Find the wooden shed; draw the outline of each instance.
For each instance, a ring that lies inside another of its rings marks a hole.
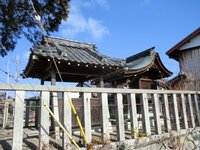
[[[166,53],[169,57],[179,62],[180,70],[180,74],[177,76],[181,76],[181,78],[178,78],[170,80],[167,84],[168,88],[172,89],[187,90],[200,90],[200,70],[199,66],[200,62],[200,28],[199,28],[193,32],[186,37],[169,50]]]

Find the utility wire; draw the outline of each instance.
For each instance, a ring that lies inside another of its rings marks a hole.
[[[13,78],[14,79],[16,78],[12,75],[10,75],[9,73],[1,68],[0,67],[0,71],[6,74],[7,76],[9,74],[9,77]]]

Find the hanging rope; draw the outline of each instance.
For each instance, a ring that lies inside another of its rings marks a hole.
[[[50,49],[48,38],[46,38],[46,36],[44,32],[45,30],[41,22],[41,18],[37,12],[33,4],[32,0],[29,0],[30,3],[32,8],[33,8],[33,16],[36,21],[42,32],[42,34],[46,43],[47,43],[47,46],[50,52],[50,55],[53,60],[53,62],[56,68],[56,70],[58,73],[59,77],[63,85],[64,85],[63,82],[64,83],[60,72],[55,60],[54,56],[53,56],[51,48]],[[83,129],[82,125],[78,116],[75,109],[73,104],[68,94],[67,93],[68,100],[73,111],[75,116],[76,116],[76,119],[79,125],[79,127],[81,131],[83,137],[86,145],[88,145],[88,143],[84,132]]]
[[[1,46],[6,53],[7,55],[8,53],[8,52],[4,46],[3,47],[2,43],[0,43]]]

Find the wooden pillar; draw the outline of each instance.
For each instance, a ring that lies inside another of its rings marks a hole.
[[[22,150],[23,138],[23,127],[24,111],[24,93],[26,92],[22,91],[16,91],[15,96],[15,106],[14,119],[13,136],[13,141],[12,150]]]
[[[50,74],[51,74],[51,85],[56,85],[56,73],[53,69]]]
[[[59,120],[59,112],[58,108],[59,110],[58,101],[57,92],[52,92],[51,95],[51,99],[52,111],[57,119]],[[52,122],[52,126],[55,132],[55,139],[59,139],[60,137],[59,133],[60,135],[59,127],[55,121],[54,120],[50,121]],[[53,69],[51,72],[51,85],[54,86],[56,85],[56,73]]]
[[[84,86],[84,82],[80,82],[80,87],[83,87]]]
[[[44,80],[41,79],[41,85],[44,85]]]
[[[100,81],[99,84],[101,88],[104,88],[104,79],[102,74],[101,73],[99,77]]]

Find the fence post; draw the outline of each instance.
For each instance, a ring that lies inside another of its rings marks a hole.
[[[171,129],[171,124],[169,110],[168,96],[167,94],[164,94],[164,103],[165,115],[165,119],[167,131],[168,133]]]
[[[62,117],[63,125],[70,135],[72,135],[72,112],[69,102],[68,102],[70,98],[70,94],[66,92],[64,92],[64,94],[62,104]],[[63,136],[62,137],[62,148],[65,149],[71,149],[71,142],[70,140],[64,132],[62,132]]]
[[[195,101],[196,110],[198,122],[199,126],[200,124],[200,111],[198,99],[197,94],[194,95]]]
[[[91,93],[83,93],[83,99],[84,115],[84,123],[85,133],[88,143],[90,143],[92,138],[91,127],[91,105],[90,100],[91,102],[90,98],[91,100]]]
[[[101,102],[102,111],[101,109],[102,117],[102,123],[101,121],[102,127],[102,138],[103,142],[106,142],[110,140],[110,131],[109,127],[110,125],[109,118],[108,103],[108,97],[107,93],[102,93],[100,94],[101,98],[100,100]]]
[[[142,95],[142,99],[143,111],[143,117],[144,127],[145,133],[148,135],[146,136],[151,135],[150,120],[149,115],[149,111],[148,102],[147,93],[143,93]]]
[[[132,134],[132,138],[136,138],[136,134],[135,130],[138,130],[138,122],[137,118],[138,120],[137,115],[136,101],[136,97],[135,93],[131,93],[130,96],[128,96],[130,103],[130,116],[131,120],[130,118],[132,131],[133,133]]]
[[[44,150],[42,149],[48,150],[49,148],[49,125],[50,127],[49,113],[47,109],[46,109],[44,105],[46,105],[48,108],[49,106],[50,95],[49,92],[44,92],[44,90],[41,94],[41,103],[40,120],[40,129],[39,146],[40,150]]]
[[[177,102],[177,95],[175,94],[173,94],[173,102],[174,114],[176,126],[176,130],[179,131],[180,129],[180,125],[179,116]]]
[[[9,114],[8,110],[9,106],[9,102],[5,102],[4,104],[3,117],[3,128],[5,128],[7,124],[8,120],[8,116]]]
[[[26,92],[22,91],[16,91],[15,96],[15,105],[14,120],[13,137],[13,141],[12,150],[22,150],[23,134],[23,127],[24,111],[24,93]]]
[[[118,140],[123,141],[125,140],[125,135],[124,122],[124,118],[123,107],[123,103],[122,94],[117,93],[115,96],[115,100],[117,105],[117,132]]]
[[[182,92],[181,97],[182,110],[183,116],[183,120],[184,128],[187,129],[188,129],[188,121],[186,109],[186,105],[185,101],[186,101],[184,94]]]
[[[27,99],[26,102],[26,106],[25,119],[25,127],[28,127],[29,125],[29,120],[30,106],[30,100]]]
[[[188,94],[188,97],[189,107],[191,119],[193,129],[195,126],[194,114],[192,102],[191,98],[191,94]]]
[[[155,93],[153,95],[153,102],[154,110],[153,108],[154,112],[155,125],[155,129],[157,134],[161,134],[162,130],[161,129],[160,114],[160,108],[159,104],[160,104],[158,100],[158,95],[159,94]]]

